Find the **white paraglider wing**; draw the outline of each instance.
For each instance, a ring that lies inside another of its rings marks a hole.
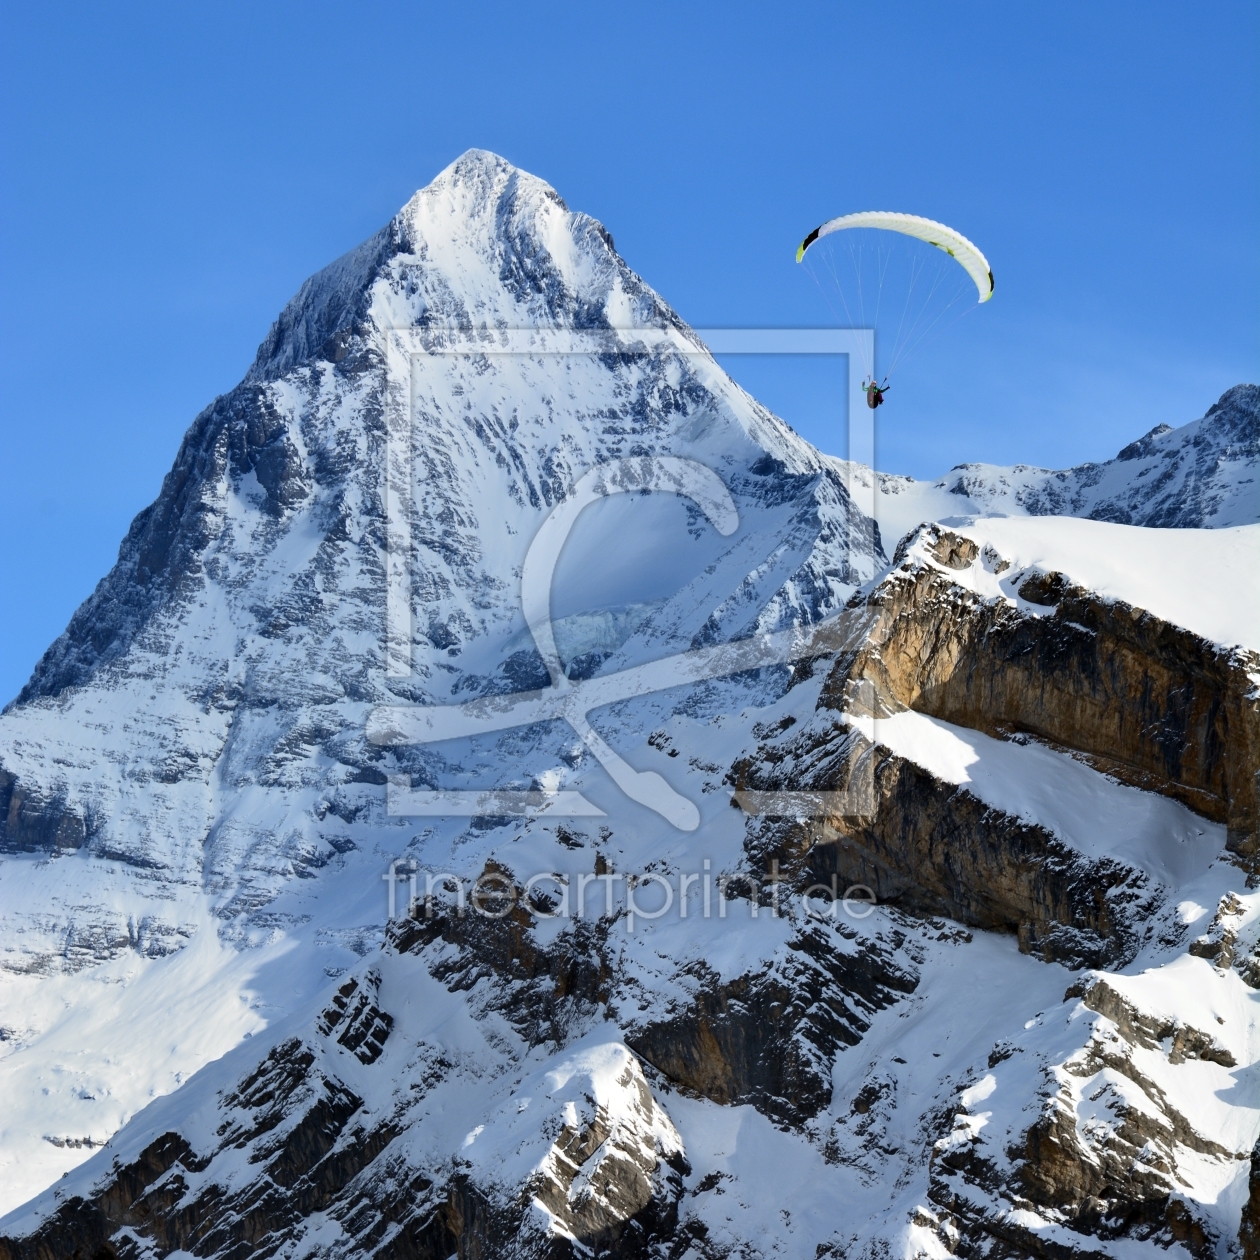
[[[811,245],[820,238],[845,229],[880,229],[914,237],[946,252],[960,264],[975,283],[981,304],[990,299],[994,289],[993,275],[986,258],[972,242],[948,226],[920,216],[884,211],[866,211],[842,216],[828,221],[809,234],[798,248],[796,258],[799,263]]]

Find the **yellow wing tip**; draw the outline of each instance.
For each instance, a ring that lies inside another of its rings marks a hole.
[[[805,254],[805,246],[803,242],[798,248],[796,252],[795,261],[800,264]]]

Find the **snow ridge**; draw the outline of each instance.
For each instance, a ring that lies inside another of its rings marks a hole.
[[[882,494],[931,500],[935,515],[951,515],[943,493],[955,496],[953,514],[1075,516],[1116,523],[1163,528],[1223,528],[1260,522],[1260,386],[1243,384],[1232,387],[1199,419],[1175,429],[1161,424],[1122,450],[1113,460],[1054,471],[1021,464],[1007,467],[976,463],[959,465],[934,483],[916,483],[910,478],[880,476]]]

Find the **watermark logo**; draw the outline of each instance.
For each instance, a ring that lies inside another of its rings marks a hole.
[[[663,690],[835,652],[860,643],[871,627],[861,611],[847,611],[821,623],[694,650],[621,671],[576,681],[566,675],[556,645],[551,606],[553,579],[560,554],[584,508],[602,498],[631,492],[676,494],[691,501],[720,535],[729,537],[739,526],[739,514],[729,491],[716,472],[693,460],[668,456],[642,456],[606,462],[586,472],[548,515],[529,546],[521,574],[521,610],[551,683],[543,690],[485,697],[456,706],[389,705],[376,708],[368,718],[367,739],[381,746],[418,745],[501,731],[551,720],[565,720],[623,794],[685,832],[700,826],[699,808],[654,771],[637,771],[593,729],[589,715],[601,707]],[[849,356],[849,492],[856,508],[868,518],[874,516],[874,477],[857,475],[858,465],[873,463],[873,413],[862,403],[854,356],[873,357],[872,330],[706,330],[695,343],[676,329],[638,329],[590,334],[532,329],[480,335],[407,330],[395,334],[395,349],[411,363],[417,356],[457,354],[644,354],[665,348],[679,354],[729,353],[829,353]],[[408,407],[404,422],[391,421],[387,454],[387,673],[394,678],[411,676],[411,588],[409,575],[413,417]],[[406,775],[389,777],[386,808],[392,816],[504,816],[599,817],[605,812],[578,791],[415,789]],[[873,797],[870,757],[855,762],[843,792],[735,792],[735,801],[749,813],[815,816],[868,815]],[[878,720],[876,705],[859,701],[857,709],[868,723]]]
[[[780,874],[777,859],[762,879],[745,872],[715,874],[707,858],[699,870],[672,874],[654,870],[628,875],[607,870],[569,875],[552,871],[538,872],[519,885],[502,870],[488,869],[472,881],[454,873],[423,870],[413,863],[395,859],[382,877],[388,887],[388,919],[431,920],[440,915],[503,920],[519,908],[537,919],[565,920],[622,919],[627,932],[634,933],[638,923],[659,921],[672,913],[679,918],[726,919],[737,899],[748,906],[747,915],[756,920],[763,909],[774,919],[793,912],[792,898],[805,918],[833,921],[841,914],[858,922],[872,914],[877,900],[871,888],[857,883],[841,889],[837,875],[794,894]],[[398,895],[405,888],[405,902]]]

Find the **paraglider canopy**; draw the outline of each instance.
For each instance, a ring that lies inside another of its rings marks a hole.
[[[947,225],[916,215],[882,211],[866,211],[833,218],[812,231],[797,248],[796,259],[816,282],[836,317],[846,326],[877,331],[881,363],[877,370],[874,341],[862,354],[864,374],[870,382],[881,381],[877,394],[867,394],[872,411],[883,402],[883,391],[903,361],[913,356],[969,311],[990,300],[994,290],[993,273],[986,258],[972,242]]]
[[[884,211],[867,211],[834,218],[812,231],[798,247],[796,259],[799,264],[812,244],[820,238],[840,230],[870,228],[896,232],[927,242],[956,259],[976,284],[980,303],[991,299],[994,289],[993,274],[985,257],[971,241],[946,225],[920,216]]]

